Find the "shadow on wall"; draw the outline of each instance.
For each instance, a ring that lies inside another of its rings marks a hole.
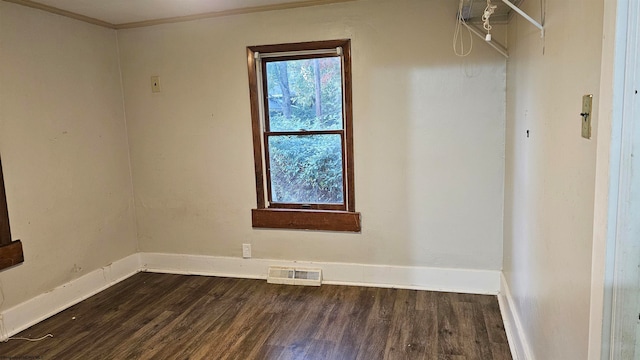
[[[449,66],[423,66],[419,68],[387,67],[373,72],[362,87],[369,89],[365,103],[373,104],[371,108],[362,110],[356,132],[356,171],[357,189],[361,208],[377,208],[376,212],[365,213],[365,231],[383,235],[371,248],[371,257],[378,263],[389,263],[389,259],[398,258],[411,259],[411,265],[499,270],[501,266],[504,151],[504,67],[491,63],[471,65],[462,60]],[[363,173],[375,181],[359,178]]]

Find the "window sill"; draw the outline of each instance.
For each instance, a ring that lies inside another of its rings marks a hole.
[[[24,262],[23,251],[21,241],[17,240],[5,245],[0,246],[0,270],[8,268],[18,264]]]
[[[280,209],[252,209],[252,226],[255,228],[268,228],[291,229],[314,230],[357,232],[361,231],[360,213],[356,212],[340,211],[316,210]]]

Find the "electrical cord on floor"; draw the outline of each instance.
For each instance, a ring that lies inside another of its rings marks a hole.
[[[1,342],[7,342],[10,340],[21,340],[25,341],[34,342],[41,341],[47,338],[54,337],[49,333],[39,338],[14,337],[8,337]],[[4,327],[4,322],[0,313],[0,340],[6,335],[6,331]],[[2,284],[0,280],[0,309],[2,309],[2,306],[5,300]]]
[[[49,333],[39,338],[34,338],[16,337],[12,337],[8,338],[5,342],[9,340],[20,340],[32,342],[36,342],[44,340],[44,339],[53,337],[53,335]]]

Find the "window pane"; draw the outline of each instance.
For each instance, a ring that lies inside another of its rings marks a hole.
[[[322,135],[274,136],[268,137],[272,202],[279,203],[326,204],[343,204],[343,185],[341,136],[336,134]]]
[[[267,98],[268,102],[270,131],[327,130],[338,130],[343,128],[342,107],[342,84],[341,61],[339,57],[329,57],[312,59],[267,62],[266,66],[267,76]]]

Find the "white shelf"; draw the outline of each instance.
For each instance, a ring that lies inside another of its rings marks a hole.
[[[515,5],[508,0],[502,0],[503,2],[504,3],[517,13],[522,16],[531,23],[538,28],[541,32],[541,37],[544,37],[544,28],[543,24],[540,23],[527,14],[525,12]]]

